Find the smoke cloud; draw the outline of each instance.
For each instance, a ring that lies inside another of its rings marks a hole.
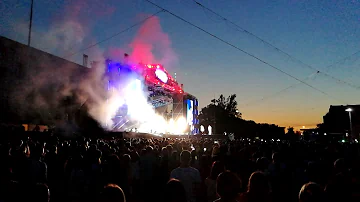
[[[95,47],[86,53],[91,55],[91,59],[99,62],[103,66],[97,68],[85,70],[74,63],[68,63],[45,54],[41,54],[41,59],[36,50],[22,52],[22,58],[29,61],[23,63],[21,69],[22,79],[17,81],[12,90],[10,103],[13,107],[15,112],[24,120],[30,120],[36,123],[53,123],[57,120],[64,120],[66,114],[71,114],[82,104],[87,105],[87,100],[92,100],[92,103],[100,103],[106,95],[104,91],[104,80],[103,76],[105,71],[103,51],[99,47]],[[82,20],[86,16],[80,13],[82,5],[87,7],[86,1],[78,0],[66,5],[66,9],[61,18],[55,16],[53,21],[48,29],[44,30],[34,29],[32,35],[32,46],[44,51],[58,54],[63,56],[81,47],[85,46],[84,40],[88,34],[91,27],[89,23]],[[18,21],[15,25],[16,38],[27,38],[27,22]]]
[[[177,57],[171,46],[171,42],[169,37],[161,28],[159,17],[153,17],[146,21],[139,29],[135,37],[129,45],[130,51],[130,55],[129,62],[133,64],[144,63],[159,63],[165,65],[165,66],[173,64],[177,61]],[[91,115],[104,125],[106,123],[112,123],[111,119],[118,108],[125,103],[129,106],[129,112],[133,118],[138,119],[136,120],[147,122],[152,121],[152,125],[156,125],[153,119],[161,120],[152,109],[152,107],[147,101],[148,92],[133,91],[129,91],[128,87],[130,87],[132,79],[118,83],[120,89],[124,90],[116,90],[111,92],[108,99],[96,99],[98,102],[90,106],[89,111]],[[105,58],[111,59],[117,61],[123,61],[126,48],[110,47],[104,54]]]
[[[86,53],[91,61],[98,62],[91,68],[87,69],[86,73],[77,66],[73,64],[52,64],[51,58],[41,58],[35,68],[25,70],[26,79],[20,83],[13,93],[13,101],[16,105],[20,114],[23,111],[36,111],[41,113],[42,119],[50,119],[54,116],[48,112],[63,114],[80,107],[80,105],[85,106],[91,116],[104,126],[111,124],[112,118],[121,105],[125,103],[134,103],[131,108],[134,117],[141,118],[145,121],[159,119],[152,110],[152,106],[148,104],[146,98],[148,93],[144,92],[134,95],[128,90],[131,83],[124,81],[119,83],[119,89],[110,92],[106,90],[107,82],[105,75],[106,68],[105,63],[105,59],[122,60],[124,52],[130,49],[130,62],[135,63],[160,63],[168,67],[177,61],[177,57],[171,46],[171,42],[169,36],[162,30],[159,18],[153,17],[147,21],[140,27],[131,43],[126,47],[111,47],[106,50],[96,47],[89,49]],[[34,35],[39,37],[34,42],[38,48],[45,50],[51,50],[51,52],[67,52],[72,49],[85,46],[84,41],[91,31],[91,24],[82,22],[85,15],[81,14],[81,11],[90,6],[83,0],[79,0],[68,6],[68,15],[61,19],[57,19],[49,29],[43,32],[39,31]],[[105,12],[92,12],[100,16],[108,14],[115,10],[111,7]],[[70,104],[63,101],[70,97],[72,100]],[[19,29],[24,26],[20,22]]]
[[[177,56],[173,50],[171,45],[171,41],[168,35],[162,29],[159,18],[156,15],[145,22],[139,29],[135,37],[129,46],[132,50],[130,55],[131,61],[135,62],[150,63],[158,63],[162,64],[167,67],[170,67],[176,63],[178,59]]]

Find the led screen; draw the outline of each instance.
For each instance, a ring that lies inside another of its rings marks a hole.
[[[187,112],[186,110],[187,121],[188,125],[193,125],[193,118],[194,104],[193,100],[188,99],[187,102]]]

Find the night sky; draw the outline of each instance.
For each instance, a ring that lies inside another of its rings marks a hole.
[[[241,27],[279,48],[283,51],[300,60],[300,62],[271,47],[199,6],[191,0],[152,0],[157,4],[176,14],[287,73],[304,81],[329,95],[325,95],[276,70],[206,34],[165,12],[158,15],[161,28],[171,43],[167,44],[175,55],[166,67],[170,73],[176,72],[178,81],[184,84],[184,90],[198,97],[201,107],[206,106],[213,98],[223,94],[227,96],[233,93],[237,94],[238,107],[244,118],[260,122],[274,123],[283,126],[312,127],[321,122],[330,105],[360,104],[360,88],[356,89],[323,74],[316,73],[315,69],[325,72],[341,80],[360,87],[360,53],[353,54],[360,50],[360,0],[320,0],[314,1],[292,0],[273,1],[257,0],[198,0],[205,6],[220,14]],[[154,13],[160,10],[143,0],[34,0],[33,33],[32,46],[62,57],[102,40],[128,27]],[[2,0],[0,4],[0,35],[26,44],[30,1]],[[131,53],[131,43],[139,30],[138,26],[98,45],[73,56],[69,59],[81,63],[83,53],[88,54],[91,61],[100,52],[113,53],[119,50]],[[156,56],[164,51],[155,45],[152,53]],[[311,65],[314,69],[309,68],[301,62]],[[294,86],[285,90],[288,86]]]

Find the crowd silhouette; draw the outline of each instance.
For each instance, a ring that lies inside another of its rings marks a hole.
[[[29,200],[41,202],[80,201],[116,201],[145,202],[149,201],[180,202],[210,202],[214,201],[225,202],[276,202],[299,201],[303,202],[328,201],[360,201],[360,152],[359,144],[333,142],[323,143],[299,141],[267,141],[240,139],[232,141],[207,138],[137,138],[126,139],[122,138],[91,138],[81,137],[65,139],[47,132],[40,136],[17,136],[11,134],[2,139],[1,147],[0,181],[1,179],[0,201],[8,202]]]

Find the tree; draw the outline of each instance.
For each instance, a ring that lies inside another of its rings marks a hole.
[[[200,124],[204,126],[207,131],[207,126],[211,125],[213,129],[213,134],[233,133],[237,137],[250,137],[273,138],[281,138],[285,133],[284,128],[273,124],[258,124],[251,120],[246,120],[242,119],[242,115],[237,108],[236,94],[232,94],[226,98],[221,94],[218,99],[211,100],[210,104],[203,108],[198,116]]]
[[[287,135],[294,135],[295,134],[294,129],[293,127],[288,127],[287,130]]]
[[[326,125],[324,123],[321,123],[317,124],[317,125],[316,129],[320,131],[325,131],[326,129]]]
[[[229,117],[237,117],[241,118],[241,114],[237,108],[236,94],[233,94],[229,96],[226,98],[221,94],[218,99],[215,99],[211,100],[211,104],[207,106],[209,106],[212,105],[216,107],[225,114],[222,115],[225,115]]]
[[[206,126],[211,125],[213,128],[213,133],[220,134],[224,132],[232,132],[225,129],[229,129],[228,125],[232,123],[237,119],[241,118],[241,114],[237,108],[236,94],[231,95],[226,98],[221,94],[218,99],[213,99],[210,104],[202,109],[199,115],[199,120],[202,125]]]

